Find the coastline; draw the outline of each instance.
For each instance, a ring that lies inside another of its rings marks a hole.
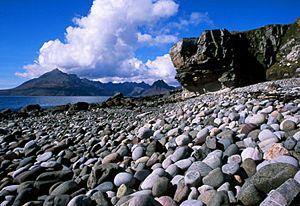
[[[186,100],[181,92],[153,97],[131,98],[114,97],[100,104],[90,104],[82,103],[45,109],[34,107],[18,112],[3,114],[0,120],[0,199],[8,204],[17,204],[22,205],[28,202],[34,202],[38,205],[58,203],[54,201],[63,201],[67,203],[77,200],[85,201],[87,205],[125,205],[130,203],[146,201],[148,205],[158,205],[168,201],[171,205],[192,204],[194,200],[207,205],[228,204],[239,204],[246,205],[273,202],[273,196],[267,194],[272,190],[282,194],[282,198],[288,202],[298,201],[300,188],[299,165],[300,158],[297,145],[300,140],[300,78],[266,82],[241,88],[225,90],[198,95],[192,94]],[[281,179],[276,175],[271,175],[275,172],[280,173]],[[32,196],[24,197],[29,191]],[[271,181],[272,185],[267,184]]]

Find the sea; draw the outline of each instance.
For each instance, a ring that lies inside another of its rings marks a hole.
[[[18,110],[28,105],[37,104],[38,104],[43,108],[47,108],[55,106],[65,105],[70,103],[73,104],[79,102],[96,103],[100,103],[107,100],[110,96],[0,96],[0,111],[5,109]]]

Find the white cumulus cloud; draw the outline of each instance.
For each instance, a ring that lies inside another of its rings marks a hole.
[[[164,54],[166,55],[155,57],[157,58],[153,60],[149,60],[145,63],[144,63],[136,58],[130,59],[125,63],[125,64],[131,68],[134,74],[129,77],[116,76],[110,77],[95,78],[94,80],[104,82],[104,83],[109,82],[127,82],[125,81],[134,82],[141,82],[143,81],[149,84],[150,84],[159,79],[163,79],[164,80],[168,83],[172,85],[178,85],[178,83],[174,78],[176,73],[172,62],[169,54]]]
[[[100,79],[105,77],[112,80],[117,79],[124,79],[128,80],[141,78],[141,80],[145,80],[152,73],[160,78],[160,69],[162,76],[166,76],[164,71],[171,70],[174,74],[174,69],[169,57],[165,55],[154,60],[152,64],[150,60],[144,63],[135,57],[135,51],[141,44],[147,42],[153,45],[172,43],[178,40],[176,36],[163,34],[155,36],[148,34],[140,34],[139,27],[146,27],[154,24],[161,19],[169,17],[177,13],[179,5],[173,0],[94,0],[88,16],[74,19],[74,26],[71,26],[66,29],[64,41],[57,39],[45,42],[39,51],[39,55],[33,64],[23,66],[25,70],[23,73],[16,73],[17,76],[30,78],[39,76],[44,73],[52,70],[58,68],[67,73],[75,73],[80,76],[92,79]],[[163,58],[168,66],[161,65],[161,68],[158,67]],[[144,75],[146,71],[147,75]]]
[[[151,45],[158,45],[163,44],[174,43],[178,41],[178,37],[174,35],[166,35],[168,34],[159,35],[155,36],[155,37],[149,34],[144,34],[138,33],[138,42],[141,43]]]

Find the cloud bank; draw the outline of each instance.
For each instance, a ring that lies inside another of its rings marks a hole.
[[[66,29],[64,41],[57,39],[45,42],[39,51],[39,55],[33,64],[23,66],[25,70],[23,73],[16,73],[17,76],[28,78],[36,77],[55,68],[59,68],[65,72],[78,74],[78,76],[105,81],[145,81],[150,83],[154,80],[163,79],[170,83],[174,82],[175,70],[168,54],[156,57],[156,59],[143,62],[135,57],[135,51],[139,48],[146,45],[151,46],[157,46],[176,42],[178,39],[176,35],[168,34],[159,34],[155,35],[146,32],[141,32],[142,28],[147,28],[161,20],[166,19],[174,15],[178,12],[179,5],[173,0],[94,0],[88,16],[74,19],[74,26],[71,26]],[[198,17],[196,13],[186,22],[197,21]],[[177,26],[184,24],[180,21]]]

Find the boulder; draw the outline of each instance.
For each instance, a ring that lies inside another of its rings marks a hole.
[[[171,48],[170,55],[177,72],[176,78],[186,89],[196,92],[201,92],[218,90],[223,87],[241,86],[264,81],[267,79],[279,79],[285,77],[292,77],[296,75],[296,70],[299,66],[298,62],[300,58],[300,18],[295,23],[288,25],[269,25],[256,29],[244,32],[231,32],[225,29],[220,29],[204,31],[199,38],[185,38],[178,42]]]
[[[290,164],[284,163],[273,163],[263,167],[254,174],[253,179],[253,183],[256,188],[260,191],[267,193],[271,191],[273,189],[275,189],[291,177],[292,179],[297,172],[299,170],[294,166]]]

